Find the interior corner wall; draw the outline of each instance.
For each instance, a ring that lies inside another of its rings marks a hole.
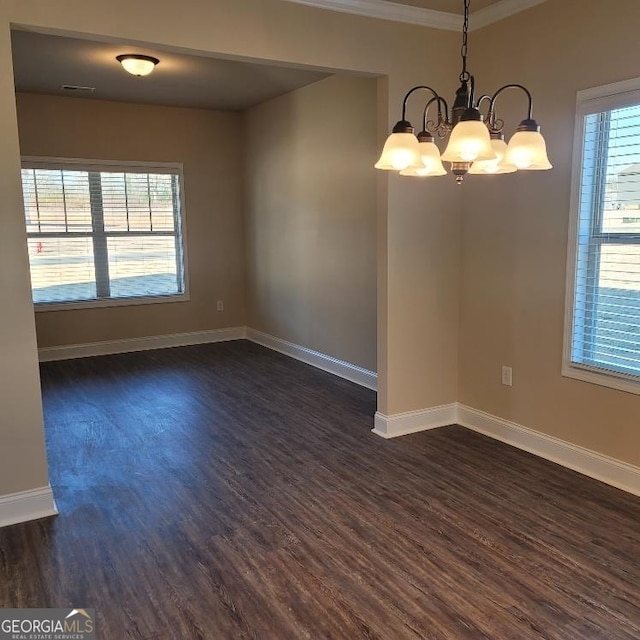
[[[394,124],[406,89],[427,80],[448,95],[454,92],[458,65],[444,53],[457,51],[460,34],[341,13],[278,0],[190,0],[187,12],[182,3],[139,0],[134,4],[126,0],[5,0],[0,5],[0,102],[2,198],[0,202],[0,290],[6,310],[0,316],[1,339],[0,377],[7,380],[0,392],[0,496],[14,490],[35,488],[46,474],[33,315],[28,280],[28,266],[19,177],[19,153],[9,32],[12,25],[49,33],[133,43],[228,58],[307,66],[334,72],[353,72],[387,77],[385,89],[377,98],[380,113],[389,112],[388,131]],[[400,176],[377,177],[387,188],[377,188],[378,231],[383,227],[377,258],[378,270],[387,273],[377,307],[378,325],[384,327],[382,335],[385,371],[378,372],[378,409],[388,415],[442,404],[456,399],[458,375],[457,340],[459,233],[459,190],[446,178],[409,185]],[[420,119],[421,110],[417,102],[411,105],[411,119]]]
[[[20,174],[20,163],[17,133],[9,31],[6,27],[0,34],[0,138],[2,142],[0,153],[0,191],[2,195],[0,207],[0,294],[3,304],[0,314],[0,438],[0,496],[48,486],[48,475],[45,450],[35,331],[26,245]]]
[[[252,328],[372,371],[376,370],[376,178],[372,168],[377,150],[376,80],[357,76],[335,75],[259,105],[245,112],[246,166],[246,203],[248,324]]]
[[[491,177],[470,176],[465,184],[462,253],[459,396],[462,403],[541,432],[639,466],[640,462],[640,396],[561,376],[566,267],[576,91],[640,76],[636,57],[630,54],[629,43],[637,41],[638,9],[636,0],[620,0],[610,3],[588,0],[578,3],[550,0],[470,35],[470,48],[479,92],[489,92],[508,82],[522,82],[534,95],[534,116],[541,124],[553,170]],[[499,100],[499,114],[513,131],[525,112],[525,96],[512,93]],[[502,364],[513,366],[513,388],[500,385]]]
[[[44,312],[36,312],[38,347],[61,346],[217,329],[245,325],[244,256],[241,167],[242,150],[237,143],[236,132],[240,126],[240,114],[233,112],[143,105],[70,97],[22,93],[17,95],[17,106],[20,146],[23,155],[93,159],[100,160],[183,163],[184,183],[184,225],[189,301]],[[224,300],[224,312],[216,311],[216,300]]]

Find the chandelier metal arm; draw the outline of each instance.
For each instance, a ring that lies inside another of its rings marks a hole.
[[[485,119],[485,123],[491,134],[499,134],[503,131],[504,127],[504,120],[500,119],[495,116],[495,112],[491,113],[488,109]],[[484,101],[491,101],[492,97],[484,93],[478,100],[476,105],[479,111],[481,106]]]
[[[487,125],[492,133],[497,133],[501,132],[504,125],[504,121],[496,118],[495,113],[495,104],[498,97],[503,91],[510,89],[518,89],[522,91],[526,94],[528,101],[528,107],[527,118],[523,122],[527,122],[534,123],[532,116],[532,96],[529,90],[521,84],[511,83],[499,88],[493,95],[490,100],[489,109],[487,117]]]
[[[482,94],[478,99],[476,103],[476,108],[480,109],[482,102],[486,100],[490,101],[492,97],[486,94]]]
[[[439,138],[443,139],[451,128],[451,126],[448,120],[448,114],[449,112],[447,102],[440,96],[435,96],[428,101],[423,112],[423,126],[422,131],[431,134],[431,136],[438,135]],[[429,107],[435,102],[437,102],[437,122],[427,119]],[[443,106],[445,115],[443,118]]]
[[[408,100],[411,95],[415,92],[419,90],[426,90],[431,92],[434,98],[438,100],[442,100],[446,107],[446,103],[442,97],[432,88],[426,85],[417,85],[409,90],[405,96],[403,100],[402,111],[402,121],[406,121],[406,113]],[[446,119],[448,122],[448,109],[447,107]]]

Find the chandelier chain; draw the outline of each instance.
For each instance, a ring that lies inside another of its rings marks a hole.
[[[462,70],[459,79],[461,83],[466,82],[470,79],[470,75],[467,69],[468,39],[469,13],[470,0],[464,0],[463,36],[461,49],[462,65]]]

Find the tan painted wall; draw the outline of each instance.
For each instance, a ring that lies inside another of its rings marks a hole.
[[[631,54],[630,43],[636,42],[640,9],[636,0],[617,0],[607,3],[590,0],[578,3],[551,0],[498,24],[474,33],[470,43],[473,66],[481,92],[492,90],[507,82],[523,82],[534,94],[534,116],[543,127],[554,171],[470,179],[465,187],[462,279],[461,283],[460,400],[466,404],[557,437],[634,464],[640,464],[640,396],[561,377],[564,302],[572,151],[576,91],[639,76],[637,57]],[[515,94],[505,100],[507,122],[513,128],[523,116],[524,100]],[[514,387],[500,386],[500,364],[513,365]]]
[[[371,370],[376,370],[376,177],[371,169],[377,154],[376,83],[375,79],[334,76],[254,107],[246,115],[248,325],[253,328]]]
[[[44,438],[33,310],[31,300],[28,257],[26,247],[21,188],[19,151],[16,127],[16,119],[9,33],[5,20],[0,36],[0,137],[2,143],[0,150],[0,295],[3,301],[0,317],[0,495],[47,486],[48,482]]]
[[[30,299],[25,238],[20,202],[19,155],[9,37],[10,23],[66,34],[82,33],[123,42],[155,43],[170,48],[221,55],[385,75],[389,78],[378,99],[379,114],[389,113],[389,125],[398,118],[398,106],[406,88],[427,79],[447,93],[456,87],[442,51],[457,51],[457,34],[321,10],[280,0],[185,0],[181,2],[141,0],[133,4],[127,0],[3,0],[0,7],[0,172],[2,195],[0,206],[0,294],[8,311],[0,315],[0,380],[8,379],[0,387],[0,494],[41,485],[46,475],[38,383],[35,330]],[[454,401],[457,387],[457,344],[459,193],[448,179],[404,188],[405,180],[379,176],[377,270],[387,277],[378,277],[378,361],[379,379],[378,408],[385,413],[396,413]]]
[[[183,162],[187,252],[190,300],[185,302],[35,313],[39,347],[77,344],[196,331],[244,325],[244,250],[242,208],[241,149],[237,143],[237,131],[240,125],[239,113],[139,105],[75,98],[25,94],[18,94],[17,99],[20,146],[23,155],[52,156],[105,160]],[[216,312],[216,300],[224,300],[225,312]]]

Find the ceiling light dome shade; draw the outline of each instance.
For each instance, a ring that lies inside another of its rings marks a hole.
[[[553,168],[547,156],[545,140],[539,131],[539,126],[537,131],[518,130],[510,139],[505,157],[505,161],[516,166],[518,170],[547,170]]]
[[[380,158],[375,165],[376,169],[397,171],[401,171],[411,167],[422,167],[423,165],[420,155],[420,150],[418,141],[414,133],[402,132],[400,133],[393,133],[387,138]]]
[[[473,162],[477,160],[495,160],[497,156],[491,146],[491,142],[489,132],[484,123],[480,120],[461,120],[453,129],[451,133],[449,142],[445,151],[442,155],[442,159],[449,162]]]
[[[497,157],[493,160],[479,160],[474,162],[469,170],[469,174],[478,174],[482,175],[491,174],[499,174],[512,173],[517,171],[517,167],[506,162],[505,156],[508,147],[502,135],[498,137],[491,137],[491,146]]]
[[[140,76],[145,76],[150,74],[154,70],[155,66],[159,63],[158,59],[153,57],[139,54],[123,54],[116,57],[126,71],[133,75]]]

